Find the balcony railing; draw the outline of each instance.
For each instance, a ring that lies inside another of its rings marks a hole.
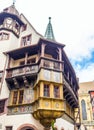
[[[38,71],[38,65],[35,65],[31,66],[33,65],[29,66],[27,65],[23,67],[20,66],[18,69],[18,67],[10,69],[7,71],[7,78],[15,77],[16,76],[20,76],[26,74],[31,74],[39,72]]]
[[[68,85],[70,89],[71,88],[73,92],[73,94],[74,92],[76,97],[78,100],[78,95],[76,91],[73,89],[73,85],[64,72],[64,81],[66,85],[67,83],[67,87]]]
[[[37,64],[35,63],[36,64],[31,64],[22,66],[18,66],[13,68],[7,69],[7,78],[15,77],[16,76],[20,76],[26,74],[30,74],[37,73],[40,67],[41,68],[42,67],[47,69],[51,69],[55,71],[63,71],[63,62],[58,61],[51,59],[45,58],[41,58],[39,62]]]
[[[44,67],[48,69],[51,69],[59,71],[63,71],[63,67],[64,69],[63,64],[64,66],[63,62],[58,61],[56,60],[44,58],[42,58],[40,63],[39,67]]]

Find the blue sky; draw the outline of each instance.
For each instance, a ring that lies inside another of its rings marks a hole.
[[[19,12],[24,14],[26,17],[37,31],[41,34],[44,35],[48,22],[48,17],[52,17],[52,24],[55,37],[55,38],[57,41],[66,45],[65,47],[65,51],[67,54],[75,70],[77,77],[79,77],[79,81],[81,82],[85,82],[94,80],[94,0],[16,0],[16,1],[15,5]],[[13,0],[0,0],[0,11],[9,6],[13,3]]]

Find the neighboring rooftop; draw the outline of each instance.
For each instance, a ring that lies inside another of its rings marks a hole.
[[[88,82],[83,82],[79,84],[79,93],[83,93],[81,92],[85,93],[88,93],[90,91],[94,91],[94,81],[90,81]]]

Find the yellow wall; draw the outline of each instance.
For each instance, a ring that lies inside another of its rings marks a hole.
[[[91,103],[90,100],[91,102],[89,91],[93,91],[92,90],[94,91],[94,82],[92,81],[93,82],[88,82],[80,83],[80,88],[78,94],[79,92],[79,100],[80,110],[81,124],[84,124],[87,128],[87,130],[92,130],[94,126],[93,114],[92,109]],[[84,100],[86,104],[86,110],[87,116],[87,120],[83,120],[82,115],[82,110],[81,101]]]

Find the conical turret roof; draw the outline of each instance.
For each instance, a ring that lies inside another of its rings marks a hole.
[[[16,9],[14,4],[4,9],[3,12],[4,12],[16,15],[16,16],[20,17],[19,13]]]
[[[55,39],[52,26],[51,21],[51,17],[49,17],[49,22],[47,26],[45,34],[45,38],[49,39],[50,40],[54,40],[55,42]]]

